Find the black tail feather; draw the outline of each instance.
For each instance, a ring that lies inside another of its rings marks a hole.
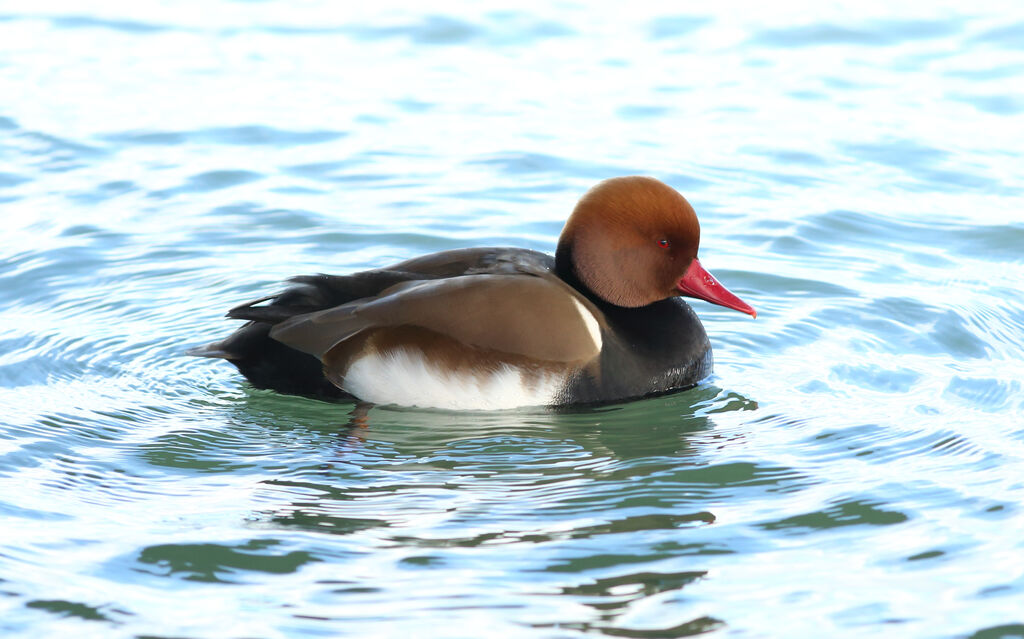
[[[298,315],[309,313],[319,310],[316,306],[289,306],[269,305],[261,307],[238,307],[230,310],[227,314],[227,318],[262,322],[274,325]]]
[[[299,276],[289,279],[291,285],[282,292],[247,302],[229,310],[226,317],[248,321],[233,333],[221,341],[190,349],[187,354],[200,357],[217,358],[229,361],[256,387],[271,389],[284,393],[324,399],[351,398],[348,394],[332,384],[323,374],[322,363],[315,357],[287,346],[269,336],[270,330],[276,325],[293,317],[341,305],[356,299],[375,296],[390,286],[412,279],[423,279],[425,275],[393,270],[376,270],[345,276],[315,275]]]
[[[220,342],[215,342],[202,346],[191,348],[185,351],[186,355],[198,357],[215,358],[230,360],[240,359],[238,354],[228,351],[223,348],[223,341]]]

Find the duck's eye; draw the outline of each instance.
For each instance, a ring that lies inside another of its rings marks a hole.
[[[668,249],[672,246],[671,245],[670,241],[667,239],[658,239],[657,242],[658,246],[664,249]]]

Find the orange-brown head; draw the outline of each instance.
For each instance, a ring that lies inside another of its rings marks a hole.
[[[697,258],[700,238],[700,227],[694,210],[684,197],[671,187],[653,178],[640,176],[611,178],[597,184],[581,198],[562,231],[556,256],[559,270],[570,269],[573,277],[603,300],[622,307],[638,307],[678,295],[688,295],[756,316],[756,312],[717,282],[700,264]]]

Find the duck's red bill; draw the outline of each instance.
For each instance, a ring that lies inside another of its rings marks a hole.
[[[694,258],[691,264],[677,284],[678,290],[684,295],[700,299],[748,314],[755,318],[757,314],[755,309],[743,301],[718,282],[716,278],[704,269],[698,259]]]

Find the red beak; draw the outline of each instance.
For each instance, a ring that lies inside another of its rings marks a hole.
[[[677,284],[677,289],[684,295],[700,299],[748,314],[755,318],[757,315],[756,310],[729,291],[723,286],[708,272],[702,266],[695,257],[691,264]]]

